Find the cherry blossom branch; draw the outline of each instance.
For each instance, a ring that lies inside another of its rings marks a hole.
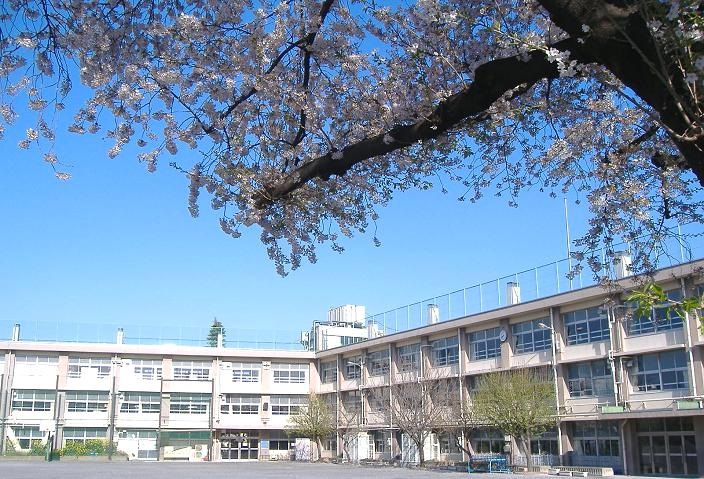
[[[260,209],[286,196],[316,177],[327,181],[332,175],[341,176],[358,163],[405,148],[416,143],[436,138],[462,123],[486,119],[486,110],[506,93],[513,92],[512,96],[523,93],[540,80],[560,76],[557,65],[549,60],[545,52],[541,50],[535,50],[527,55],[519,55],[490,61],[475,69],[474,79],[470,85],[440,103],[431,114],[412,124],[397,125],[385,132],[365,138],[338,151],[331,151],[302,165],[285,176],[280,182],[266,185],[254,195],[255,205]],[[567,39],[555,44],[551,47],[563,51],[579,49],[575,39]]]

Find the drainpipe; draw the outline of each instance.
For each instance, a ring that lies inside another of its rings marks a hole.
[[[5,388],[6,376],[4,373],[0,375],[0,454],[4,455],[5,451],[5,424],[6,420],[5,407],[5,403],[6,393]]]
[[[629,475],[628,468],[628,461],[627,454],[625,446],[625,435],[624,430],[627,420],[623,419],[620,423],[619,427],[620,433],[621,444],[620,449],[622,452],[622,464],[624,469],[623,473],[626,477]]]
[[[557,419],[557,441],[558,449],[559,465],[562,465],[563,458],[562,433],[560,415],[560,407],[557,371],[557,347],[556,343],[557,339],[557,335],[554,326],[554,316],[557,312],[556,309],[551,307],[550,310],[550,326],[551,336],[553,381],[556,405]],[[530,454],[530,444],[528,444],[528,449],[527,453]]]
[[[116,378],[114,370],[113,372],[112,381],[111,396],[112,400],[111,405],[109,424],[108,451],[108,460],[112,460],[114,439],[115,434],[115,421],[117,400],[116,387]],[[113,363],[113,369],[117,366]]]

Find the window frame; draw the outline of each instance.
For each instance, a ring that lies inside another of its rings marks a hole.
[[[608,316],[605,310],[600,306],[580,309],[562,314],[566,344],[569,346],[609,340],[610,334]]]
[[[433,367],[441,367],[454,365],[459,363],[459,338],[455,335],[450,336],[434,340],[430,342],[431,350],[431,363]]]
[[[475,361],[501,357],[501,343],[499,336],[502,329],[500,326],[490,328],[468,333],[467,337],[470,353],[470,360]],[[483,345],[478,351],[477,347]]]

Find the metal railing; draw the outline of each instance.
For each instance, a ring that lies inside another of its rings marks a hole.
[[[554,262],[501,277],[451,292],[439,295],[366,317],[366,322],[376,324],[379,332],[385,335],[408,330],[437,322],[447,321],[512,305],[508,284],[512,283],[520,287],[520,302],[526,302],[594,285],[599,282],[594,273],[585,266],[583,270],[577,267],[580,263],[575,258],[565,258]],[[679,234],[673,233],[659,245],[659,250],[652,253],[658,257],[658,268],[663,268],[692,261],[704,257],[704,242],[698,234],[686,233],[697,241],[685,242]],[[615,266],[606,259],[605,250],[594,253],[604,267],[599,276],[612,279],[616,278]],[[624,251],[628,250],[628,244],[616,245]]]
[[[0,320],[0,340],[11,340],[14,324],[20,324],[20,341],[53,342],[116,343],[118,329],[123,331],[123,344],[159,345],[168,344],[184,346],[209,346],[208,338],[209,326],[198,327],[188,326],[148,324],[123,324],[52,321],[18,321]],[[300,332],[296,330],[284,330],[276,328],[268,331],[230,327],[225,324],[225,348],[246,349],[297,350],[304,349],[299,340]]]

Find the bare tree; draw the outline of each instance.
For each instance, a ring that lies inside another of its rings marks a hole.
[[[474,452],[470,442],[470,438],[472,431],[481,426],[473,407],[470,398],[466,395],[461,398],[457,395],[454,399],[451,404],[447,422],[441,426],[441,430],[449,435],[453,438],[458,449],[462,451],[471,459],[474,454]]]
[[[431,377],[424,379],[415,379],[399,382],[389,387],[371,391],[372,396],[377,397],[386,404],[387,412],[396,427],[408,436],[418,449],[419,461],[421,467],[425,462],[424,445],[433,430],[441,429],[451,422],[451,416],[453,399],[457,397],[457,388],[453,386],[453,379],[438,377]]]
[[[343,451],[343,457],[349,460],[353,460],[350,452],[350,448],[357,440],[359,433],[362,429],[362,422],[361,405],[358,403],[354,405],[348,404],[341,402],[338,410],[337,425],[337,429]]]
[[[554,386],[542,374],[530,369],[520,369],[487,374],[479,380],[478,387],[471,397],[474,414],[477,420],[486,426],[495,427],[512,436],[517,442],[519,448],[526,457],[528,467],[532,466],[530,446],[530,439],[541,434],[556,424],[556,408]]]

